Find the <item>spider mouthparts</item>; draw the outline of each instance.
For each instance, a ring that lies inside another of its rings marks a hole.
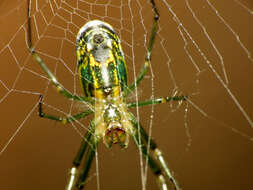
[[[111,148],[112,144],[119,144],[123,148],[127,148],[128,142],[128,136],[125,130],[121,127],[120,123],[116,122],[117,123],[112,123],[108,128],[105,133],[104,140],[105,145],[109,148]]]

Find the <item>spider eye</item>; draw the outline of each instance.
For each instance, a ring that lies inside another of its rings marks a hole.
[[[104,36],[101,34],[95,34],[93,38],[93,42],[96,44],[102,44],[100,43],[104,42]]]

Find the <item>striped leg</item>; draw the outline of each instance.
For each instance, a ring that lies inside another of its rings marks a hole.
[[[153,173],[157,176],[158,186],[159,184],[161,190],[167,190],[166,179],[169,179],[170,182],[173,187],[174,190],[180,190],[180,188],[176,180],[172,174],[166,163],[164,158],[160,149],[158,149],[156,144],[152,138],[150,138],[146,132],[133,115],[131,115],[131,120],[136,130],[135,134],[132,136],[134,136],[134,140],[137,146],[140,146],[144,156],[148,159],[148,163]],[[149,152],[148,154],[147,148],[147,144],[149,144],[150,150],[153,152],[152,157]],[[140,130],[141,139],[138,132],[136,131]]]
[[[94,122],[92,121],[88,131],[87,131],[75,158],[73,162],[73,165],[70,171],[70,176],[66,187],[65,190],[73,190],[75,186],[76,187],[81,190],[84,187],[92,162],[93,161],[99,140],[96,136],[93,135],[95,129]],[[85,154],[85,158],[83,168],[77,180],[77,170],[84,156]]]
[[[124,97],[126,97],[133,92],[133,91],[140,83],[146,74],[148,69],[150,66],[151,58],[151,54],[155,39],[157,31],[157,27],[159,18],[160,16],[159,14],[155,3],[154,0],[150,0],[150,2],[151,2],[154,14],[154,20],[152,28],[151,37],[150,35],[148,47],[144,64],[141,69],[140,73],[139,73],[137,78],[135,82],[134,82],[130,85],[126,89],[124,93]]]
[[[83,156],[87,149],[88,143],[90,143],[91,134],[90,130],[88,130],[85,135],[83,139],[79,149],[75,158],[73,162],[73,165],[70,171],[70,174],[67,185],[65,189],[68,190],[72,190],[75,185],[76,181],[77,171],[77,169],[79,166],[83,157]]]
[[[64,124],[73,122],[80,119],[84,118],[92,113],[93,113],[93,111],[89,109],[84,111],[84,112],[79,113],[69,117],[61,117],[47,114],[43,112],[42,105],[43,95],[40,95],[39,102],[38,113],[40,117],[49,119],[60,122]]]
[[[147,149],[147,145],[143,142],[142,138],[140,143],[139,138],[138,131],[137,133],[136,131],[134,135],[132,135],[135,143],[138,146],[136,147],[141,147],[141,151],[142,151],[144,157],[148,160],[148,164],[151,169],[153,173],[157,178],[157,181],[159,186],[161,190],[168,190],[165,178],[162,173],[162,170],[161,170],[159,165],[148,152]]]
[[[57,91],[58,92],[67,98],[72,99],[78,101],[82,101],[87,102],[93,104],[94,104],[94,100],[92,98],[88,97],[74,95],[72,94],[60,84],[54,75],[49,69],[32,47],[30,47],[29,50],[35,60],[41,67],[55,87],[56,87]]]
[[[27,12],[28,20],[27,27],[28,33],[27,37],[27,41],[29,52],[30,52],[34,59],[40,66],[47,75],[50,80],[56,88],[59,93],[70,99],[87,102],[93,104],[94,102],[95,101],[91,98],[87,97],[78,97],[80,96],[73,95],[60,84],[54,75],[49,69],[40,57],[36,52],[33,47],[32,40],[32,33],[31,22],[30,9],[31,1],[27,1],[28,5],[26,6],[28,7]]]
[[[138,102],[132,102],[127,104],[127,106],[128,108],[139,107],[150,105],[153,105],[162,103],[166,103],[170,101],[186,101],[188,97],[189,96],[175,96],[173,97],[163,97],[149,100]]]

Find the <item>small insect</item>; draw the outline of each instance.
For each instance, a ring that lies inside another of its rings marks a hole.
[[[150,0],[153,9],[154,19],[146,57],[144,64],[138,76],[136,81],[129,85],[128,84],[127,68],[119,37],[118,36],[111,25],[99,20],[93,20],[88,22],[79,30],[76,40],[76,50],[80,82],[85,96],[73,95],[61,85],[36,52],[32,44],[31,23],[29,3],[28,1],[28,43],[30,53],[46,74],[59,93],[68,98],[88,104],[88,109],[78,114],[68,117],[61,117],[47,114],[43,112],[42,103],[43,95],[40,96],[39,107],[39,116],[45,118],[57,121],[64,124],[73,122],[94,113],[94,118],[90,123],[90,125],[84,137],[78,152],[73,162],[73,166],[70,171],[70,176],[65,190],[78,189],[83,189],[95,154],[98,143],[102,140],[105,145],[109,148],[114,144],[118,144],[123,148],[127,148],[130,136],[142,152],[142,154],[147,160],[149,166],[156,177],[159,186],[161,190],[168,190],[167,183],[171,184],[175,190],[180,189],[178,184],[167,165],[161,152],[152,138],[146,133],[144,129],[138,122],[136,118],[129,110],[129,108],[164,103],[170,101],[179,101],[186,100],[186,96],[179,96],[160,98],[139,102],[126,103],[126,98],[136,87],[140,83],[147,72],[150,65],[150,58],[156,34],[159,17],[159,13],[154,0]],[[84,163],[79,176],[77,174],[77,169],[84,158]],[[147,147],[148,143],[151,151],[149,152]]]

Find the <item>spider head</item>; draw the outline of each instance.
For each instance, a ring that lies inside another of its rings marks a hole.
[[[119,144],[122,148],[126,148],[128,144],[128,135],[121,122],[121,115],[118,109],[115,105],[111,104],[110,104],[106,107],[103,117],[104,115],[104,122],[106,123],[107,127],[105,131],[104,137],[104,141],[105,145],[109,148],[113,145],[111,144]]]

